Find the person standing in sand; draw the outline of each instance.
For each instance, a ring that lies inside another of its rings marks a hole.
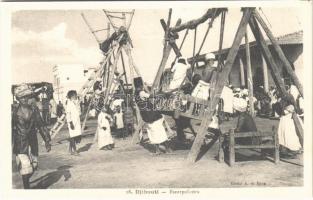
[[[112,122],[112,119],[110,115],[108,113],[107,115],[107,110],[104,106],[98,116],[98,125],[97,129],[96,138],[98,141],[98,149],[101,150],[112,150],[113,146],[114,148],[114,142],[111,133],[110,122]]]

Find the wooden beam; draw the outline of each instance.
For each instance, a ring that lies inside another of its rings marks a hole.
[[[261,54],[262,63],[263,73],[263,82],[264,90],[267,94],[269,91],[269,87],[268,74],[268,70],[266,60],[265,60],[263,55]]]
[[[161,19],[160,22],[164,31],[165,31],[165,40],[168,40],[168,44],[171,45],[171,46],[173,49],[177,57],[179,57],[183,54],[181,54],[179,49],[176,43],[174,38],[173,37],[169,37],[169,34],[167,26],[165,23],[164,19]]]
[[[121,50],[121,58],[122,64],[124,75],[126,85],[128,86],[128,81],[127,74],[125,66],[124,57],[123,58],[123,53]],[[127,95],[127,94],[125,91],[124,93]],[[122,86],[123,88],[125,87],[123,86]]]
[[[302,147],[303,147],[303,140],[304,130],[302,126],[303,123],[301,123],[301,119],[299,117],[296,113],[295,111],[292,116],[293,117],[296,129],[296,133],[299,139],[299,141]]]
[[[264,57],[271,68],[273,74],[273,78],[281,93],[285,95],[287,92],[284,84],[280,75],[279,69],[274,60],[263,36],[254,17],[252,16],[249,22],[250,27],[258,44],[261,49],[263,53]]]
[[[135,71],[137,75],[137,76],[142,77],[140,72],[139,69],[134,62],[131,52],[131,50],[130,45],[126,44],[128,45],[124,45],[123,47],[127,55],[128,59],[128,61],[131,67],[133,67],[133,68]],[[144,89],[147,91],[149,91],[147,86],[144,82]],[[132,81],[133,83],[133,80]]]
[[[211,121],[213,115],[215,111],[214,107],[215,108],[219,101],[221,93],[226,82],[238,52],[240,44],[245,33],[247,25],[251,15],[253,8],[244,8],[243,11],[243,15],[241,20],[237,31],[232,45],[229,51],[223,71],[219,75],[219,79],[217,80],[212,101],[211,108],[205,109],[204,117],[202,121],[198,132],[192,146],[191,150],[188,155],[187,160],[189,162],[195,162],[199,154],[202,145],[204,141],[205,135],[207,133],[207,129]]]
[[[285,86],[279,73],[278,68],[271,54],[264,38],[259,28],[255,18],[252,16],[250,21],[249,23],[252,31],[255,36],[256,40],[260,46],[263,52],[265,58],[269,64],[272,70],[273,74],[273,79],[283,95],[287,97],[288,93],[285,88]],[[303,129],[302,125],[299,121],[299,117],[295,114],[292,116],[295,123],[295,125],[299,139],[303,144]],[[296,104],[294,100],[292,98],[293,102],[292,103],[295,107],[296,109]]]
[[[120,57],[122,48],[120,46],[117,51],[117,54],[112,67],[112,71],[110,73],[108,84],[106,95],[104,100],[104,104],[106,104],[108,100],[109,94],[112,84],[114,77],[114,73],[117,67],[117,65],[119,58]]]
[[[213,9],[208,9],[204,15],[197,19],[189,21],[180,25],[178,25],[174,27],[170,28],[170,31],[175,32],[179,32],[186,29],[193,29],[200,24],[205,22],[208,19],[214,17],[214,15],[217,16],[223,11],[227,10],[227,8],[211,8]]]
[[[245,87],[245,78],[244,67],[242,58],[237,58],[239,59],[240,67],[240,81],[241,79],[240,83],[242,83],[240,85],[244,87]]]
[[[175,42],[175,39],[173,42],[173,38],[169,40],[169,45],[165,42],[163,49],[163,53],[160,65],[159,66],[158,70],[156,75],[152,86],[152,90],[149,92],[152,92],[159,89],[158,87],[159,87],[160,80],[163,73],[165,67],[170,54],[171,49],[173,48],[177,56],[179,57],[177,53],[181,54],[180,53],[179,50]],[[168,27],[165,27],[165,22],[162,18],[160,21],[162,26],[164,30],[165,31],[166,31]],[[180,20],[179,20],[175,23],[178,24],[180,23]],[[177,50],[179,52],[176,52]],[[176,51],[175,50],[176,48]]]
[[[100,40],[97,36],[93,30],[91,26],[87,20],[84,14],[85,13],[81,13],[81,15],[88,28],[93,35],[98,44],[100,44]]]
[[[268,37],[271,41],[276,52],[277,52],[278,56],[282,62],[287,71],[291,77],[294,83],[298,89],[302,97],[303,97],[303,89],[302,85],[299,80],[291,66],[289,61],[286,57],[284,53],[278,43],[276,39],[264,21],[257,11],[256,9],[253,14],[260,24],[267,35]]]
[[[248,88],[249,94],[248,92],[249,97],[249,101],[250,105],[249,110],[251,115],[254,116],[254,106],[253,89],[253,79],[251,66],[250,51],[249,40],[248,36],[248,32],[246,29],[245,38],[245,43],[246,57],[247,75],[247,80]]]

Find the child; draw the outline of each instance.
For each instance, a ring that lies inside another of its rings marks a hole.
[[[124,140],[124,128],[123,113],[121,111],[120,106],[117,106],[117,109],[115,115],[114,113],[114,118],[116,129],[120,136],[122,136]]]
[[[71,155],[79,155],[79,154],[76,149],[76,143],[80,143],[81,139],[81,133],[82,135],[80,120],[80,106],[77,99],[77,92],[74,90],[70,90],[67,95],[68,101],[67,99],[66,106],[66,114],[69,131],[70,138],[69,141],[69,151]]]
[[[108,113],[107,115],[107,110],[104,106],[98,116],[98,126],[97,130],[98,138],[97,136],[98,142],[98,148],[101,150],[112,150],[112,149],[114,146],[114,142],[111,134],[110,121],[112,121],[112,119]]]

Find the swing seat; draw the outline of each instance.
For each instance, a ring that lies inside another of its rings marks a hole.
[[[204,117],[204,112],[207,107],[209,107],[210,103],[209,101],[194,97],[190,95],[187,95],[182,98],[188,103],[175,110],[175,116],[181,116],[193,119],[200,120]]]

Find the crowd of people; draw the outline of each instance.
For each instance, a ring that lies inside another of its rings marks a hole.
[[[14,95],[17,101],[12,108],[12,120],[13,152],[16,156],[16,160],[25,188],[29,188],[29,179],[38,165],[38,150],[37,129],[44,140],[47,151],[51,151],[50,136],[47,126],[56,122],[65,113],[69,136],[69,153],[75,156],[79,155],[76,145],[82,141],[82,116],[88,115],[97,119],[97,127],[94,140],[97,144],[99,150],[111,150],[115,147],[114,136],[125,138],[134,132],[134,123],[140,125],[139,118],[143,121],[140,133],[141,140],[145,134],[150,144],[154,146],[156,155],[163,153],[171,152],[171,137],[162,111],[155,108],[155,101],[154,96],[145,90],[141,76],[134,79],[134,95],[128,96],[113,95],[108,98],[108,103],[104,103],[103,91],[100,85],[94,88],[95,93],[94,97],[85,97],[81,100],[75,90],[70,90],[64,103],[56,103],[52,95],[46,97],[44,93],[37,94],[26,83],[15,88]],[[226,121],[237,119],[236,132],[258,131],[254,119],[255,115],[262,117],[281,119],[278,126],[279,143],[285,151],[302,152],[302,146],[297,135],[297,131],[292,116],[297,113],[303,121],[304,116],[303,99],[294,85],[287,86],[288,95],[284,96],[273,86],[268,93],[261,87],[254,88],[254,95],[251,103],[248,89],[243,87],[237,88],[227,84],[222,91],[220,100],[208,129],[208,133],[221,135],[220,124]],[[211,100],[218,74],[220,70],[217,65],[214,54],[207,54],[205,65],[189,67],[186,59],[179,57],[172,67],[173,79],[169,86],[169,90],[164,93],[173,93],[177,90],[204,100]],[[177,130],[177,140],[184,140],[184,127],[190,123],[190,119],[180,117],[175,119]],[[250,112],[252,106],[256,113]]]

